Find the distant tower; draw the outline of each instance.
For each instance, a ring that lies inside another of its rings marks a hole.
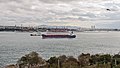
[[[95,29],[95,26],[91,26],[91,29]]]
[[[91,26],[91,29],[94,30],[95,30],[95,26]]]
[[[21,29],[23,29],[23,25],[21,24],[20,28],[21,26]]]

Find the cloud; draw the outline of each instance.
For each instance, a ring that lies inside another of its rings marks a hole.
[[[41,25],[45,24],[46,25],[70,25],[83,26],[90,27],[92,25],[96,25],[100,24],[105,25],[104,23],[109,24],[110,21],[114,22],[114,24],[119,21],[120,17],[120,1],[118,0],[84,0],[0,0],[0,25],[18,25],[16,24],[21,25],[19,24],[27,25],[32,24]],[[107,11],[106,9],[111,9],[111,11]]]
[[[120,29],[120,22],[119,24],[120,21],[114,21],[110,22],[109,23],[107,22],[95,24],[97,25],[97,28],[109,28],[107,29],[111,28],[116,29]]]
[[[56,4],[57,2],[57,4],[62,2],[63,3],[67,3],[75,1],[80,1],[78,0],[39,0],[40,2],[52,4]]]

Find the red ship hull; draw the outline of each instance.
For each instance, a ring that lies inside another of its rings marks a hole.
[[[77,36],[75,35],[48,35],[42,34],[42,38],[44,39],[45,38],[75,38]]]

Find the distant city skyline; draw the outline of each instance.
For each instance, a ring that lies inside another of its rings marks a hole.
[[[96,26],[96,28],[116,28],[120,29],[120,1],[118,0],[83,0],[0,0],[0,25],[9,26],[17,25],[30,26],[48,25],[55,26],[76,26],[89,28],[92,26]]]

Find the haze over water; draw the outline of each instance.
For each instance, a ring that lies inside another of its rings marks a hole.
[[[19,58],[26,54],[27,54],[32,51],[35,51],[40,54],[40,56],[44,58],[45,59],[47,59],[53,56],[57,56],[62,55],[72,56],[76,57],[82,53],[89,53],[93,54],[100,53],[105,53],[114,54],[119,52],[120,50],[120,32],[86,32],[74,33],[78,36],[74,39],[43,39],[40,37],[39,36],[33,37],[30,36],[30,33],[11,32],[10,32],[0,32],[0,67],[5,66],[7,64],[9,64],[16,63]]]

